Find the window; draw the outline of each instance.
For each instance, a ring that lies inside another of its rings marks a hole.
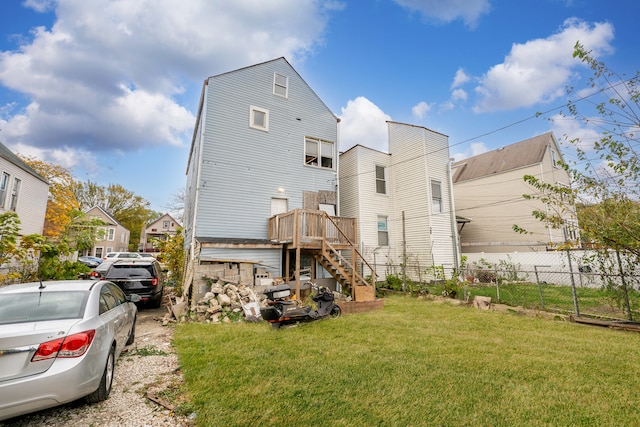
[[[273,94],[286,98],[288,97],[288,77],[274,72],[274,81]]]
[[[0,181],[0,208],[4,208],[5,206],[6,195],[9,183],[10,174],[3,172],[2,177]]]
[[[112,241],[114,240],[115,236],[115,228],[109,228],[108,231],[107,236],[107,240]]]
[[[377,222],[378,236],[378,246],[388,246],[388,223],[387,225],[388,218],[385,216],[378,216]]]
[[[20,190],[21,180],[15,177],[14,182],[13,189],[11,195],[10,210],[15,212],[16,210],[18,199],[19,192]]]
[[[103,256],[103,248],[101,247],[95,247],[95,251],[94,256],[99,257],[97,258],[102,258]]]
[[[551,155],[552,163],[554,167],[558,167],[558,163],[557,156],[555,150],[551,150]]]
[[[253,106],[250,106],[250,127],[253,128],[265,131],[269,131],[269,124],[268,126],[269,118],[269,112],[268,110]]]
[[[307,137],[305,140],[305,164],[308,165],[331,169],[333,168],[334,146],[333,142]]]
[[[441,183],[435,180],[431,180],[432,205],[432,213],[443,213],[442,204]]]
[[[376,193],[379,194],[386,194],[386,186],[385,171],[385,167],[376,165],[375,167],[376,179]]]
[[[170,223],[170,222],[166,220],[164,221],[163,222],[163,228],[165,229],[169,229]]]

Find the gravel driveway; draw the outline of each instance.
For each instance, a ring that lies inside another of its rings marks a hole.
[[[28,427],[54,426],[58,427],[113,426],[190,426],[188,418],[176,415],[169,408],[173,406],[163,396],[162,392],[182,381],[177,358],[171,343],[174,325],[162,326],[160,319],[166,314],[166,307],[156,309],[139,309],[136,327],[136,338],[134,344],[128,346],[117,361],[113,386],[109,398],[105,401],[97,404],[89,405],[79,401],[36,413],[0,422],[0,426],[21,426]]]

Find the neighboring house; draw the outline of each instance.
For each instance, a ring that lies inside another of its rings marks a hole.
[[[197,295],[206,287],[203,276],[220,276],[223,269],[240,282],[253,281],[255,275],[296,279],[296,293],[300,285],[300,273],[307,267],[314,279],[330,273],[333,278],[345,271],[323,271],[318,265],[327,260],[319,252],[331,231],[338,241],[344,234],[335,231],[335,221],[327,219],[338,214],[337,197],[338,119],[307,84],[284,57],[207,78],[204,82],[188,162],[184,220],[185,248],[189,251],[184,290],[188,293],[192,282]],[[335,244],[331,248],[324,246],[325,251],[342,250],[343,246]],[[199,271],[201,265],[209,265],[208,273]]]
[[[157,252],[158,250],[156,243],[157,241],[166,240],[171,236],[175,236],[180,225],[170,214],[166,213],[143,228],[140,238],[140,243],[138,249],[141,252]]]
[[[49,183],[40,175],[6,147],[0,143],[0,213],[11,211],[15,212],[20,220],[20,235],[42,234],[44,225],[48,199]]]
[[[98,218],[107,224],[100,227],[102,229],[104,238],[96,241],[90,251],[82,255],[89,255],[103,258],[107,253],[114,252],[124,252],[128,251],[130,235],[130,231],[122,225],[110,214],[97,205],[84,213],[90,218]]]
[[[378,277],[384,279],[386,274],[400,274],[403,265],[406,269],[405,273],[413,280],[433,280],[434,267],[444,267],[447,277],[458,264],[458,252],[456,219],[453,206],[448,137],[420,126],[387,121],[389,154],[358,145],[340,154],[340,208],[343,215],[358,218],[361,250],[366,258],[373,259]]]
[[[524,181],[524,175],[531,175],[548,184],[570,186],[570,175],[557,163],[563,159],[560,150],[552,132],[544,134],[495,150],[456,162],[453,166],[453,178],[455,194],[456,212],[460,215],[470,219],[460,234],[462,253],[492,252],[541,251],[554,248],[565,242],[565,230],[553,229],[532,216],[534,210],[546,210],[542,201],[523,199],[523,194],[536,194],[537,190]],[[566,239],[579,241],[578,234],[577,217],[574,208],[564,214],[569,225]],[[528,231],[527,234],[516,233],[513,228],[514,224]]]

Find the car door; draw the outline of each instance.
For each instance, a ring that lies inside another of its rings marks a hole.
[[[101,290],[100,301],[100,317],[109,331],[116,341],[116,354],[119,354],[126,342],[132,324],[131,314],[126,304],[126,299],[121,290],[111,283],[105,283]]]

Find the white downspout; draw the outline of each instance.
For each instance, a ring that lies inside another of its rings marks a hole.
[[[450,213],[451,217],[453,243],[454,255],[454,266],[456,271],[460,268],[459,258],[459,240],[455,210],[452,174],[452,169],[451,167],[454,159],[450,159],[447,165],[449,184]]]

